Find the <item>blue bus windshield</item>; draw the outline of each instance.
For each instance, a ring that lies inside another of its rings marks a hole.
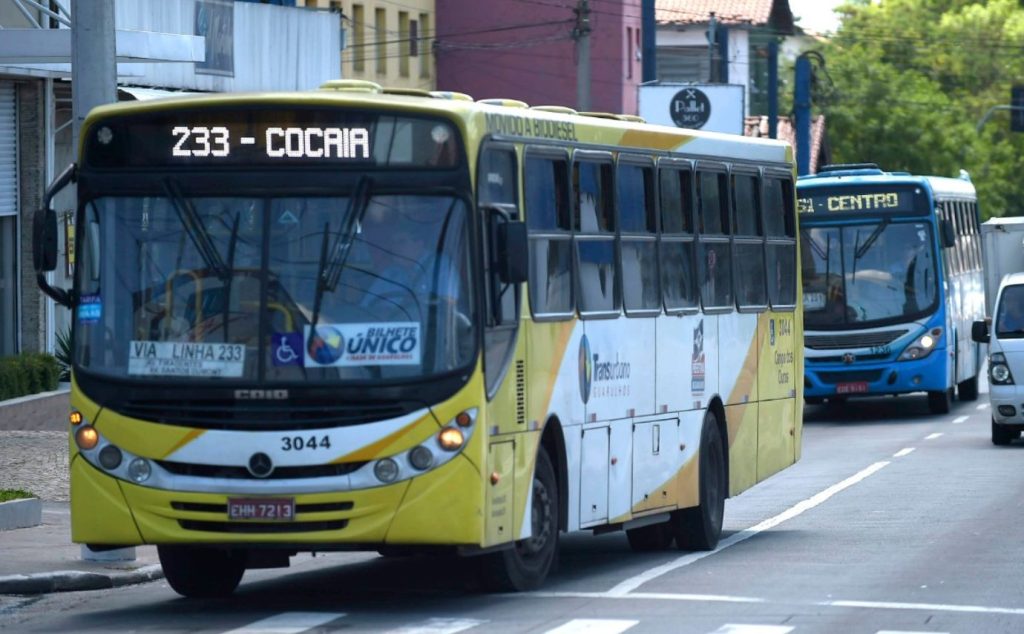
[[[938,305],[939,287],[937,260],[930,223],[874,219],[870,221],[853,225],[809,226],[805,223],[801,230],[801,240],[805,327],[834,329],[870,327],[915,319],[934,312]]]

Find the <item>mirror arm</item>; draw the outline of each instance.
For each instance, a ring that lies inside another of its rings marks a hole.
[[[43,293],[51,298],[59,304],[72,309],[73,303],[72,291],[53,287],[48,282],[45,277],[45,273],[37,272],[36,277],[38,286]]]

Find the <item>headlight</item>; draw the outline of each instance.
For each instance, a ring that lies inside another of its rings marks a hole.
[[[944,330],[940,327],[935,327],[919,337],[904,349],[898,360],[902,361],[907,360],[915,360],[925,358],[937,347]]]
[[[1003,353],[991,353],[989,360],[989,371],[991,383],[1001,385],[1011,385],[1015,383]]]

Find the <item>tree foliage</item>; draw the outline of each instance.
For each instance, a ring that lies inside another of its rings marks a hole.
[[[1014,178],[1024,167],[1024,133],[1010,133],[1008,111],[993,111],[979,132],[976,128],[993,106],[1009,104],[1011,85],[1024,82],[1024,11],[1016,0],[991,0],[984,4],[955,0],[887,0],[881,3],[854,0],[840,9],[844,16],[836,35],[820,48],[826,64],[816,68],[814,110],[825,114],[834,162],[874,162],[887,170],[953,176],[966,168],[978,189],[983,216],[1024,215],[1024,179]]]

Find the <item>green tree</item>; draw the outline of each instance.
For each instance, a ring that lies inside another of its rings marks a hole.
[[[1009,113],[995,113],[979,133],[975,127],[992,105],[1008,104],[1011,86],[1024,80],[1024,11],[1015,0],[992,0],[985,5],[957,0],[889,0],[880,4],[857,0],[841,7],[844,17],[836,35],[820,49],[826,63],[817,73],[816,111],[826,114],[829,138],[835,162],[873,162],[888,170],[954,176],[966,168],[978,189],[983,215],[1024,215],[1024,180],[1014,178],[1024,166],[1024,133],[1009,133]]]

